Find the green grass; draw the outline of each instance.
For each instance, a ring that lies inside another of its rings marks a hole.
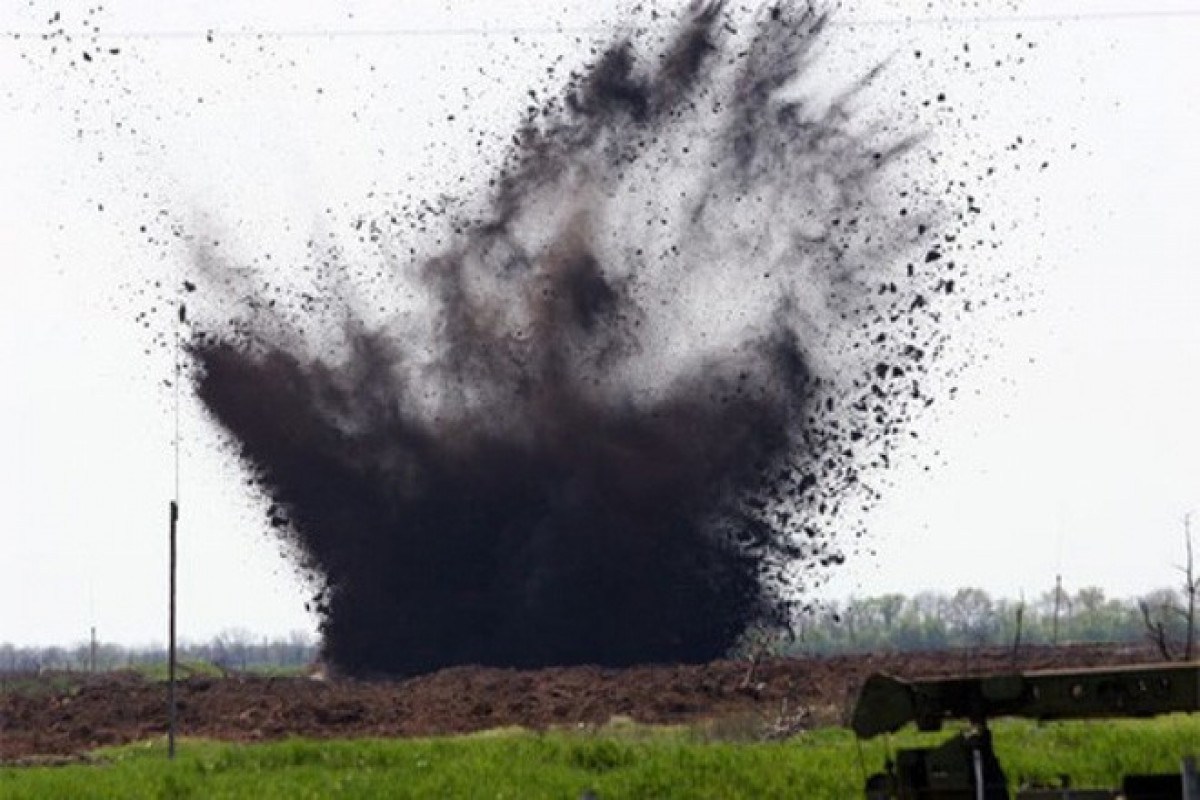
[[[82,680],[81,673],[62,672],[43,675],[33,673],[0,675],[0,694],[28,696],[35,697],[70,693],[78,688]]]
[[[289,666],[255,665],[242,669],[224,669],[218,665],[204,660],[188,660],[177,663],[177,678],[182,680],[191,677],[225,677],[230,674],[257,677],[304,677],[307,673],[306,666]],[[168,680],[168,664],[156,663],[141,665],[131,668],[148,680],[162,682]]]
[[[225,673],[219,666],[203,660],[179,661],[176,666],[176,675],[178,679],[185,679],[189,677],[222,677]],[[166,662],[156,662],[154,663],[134,666],[132,670],[140,674],[148,680],[160,682],[168,681],[169,666]]]
[[[739,798],[803,797],[812,800],[843,800],[862,796],[863,769],[880,769],[889,743],[880,740],[864,743],[861,753],[852,735],[844,729],[823,729],[775,743],[715,741],[698,729],[646,727],[625,723],[590,731],[537,733],[509,730],[442,739],[313,741],[296,739],[261,745],[235,745],[203,741],[183,741],[176,762],[167,762],[162,740],[99,752],[97,764],[0,769],[0,798],[23,798],[578,798],[590,789],[598,798]],[[1200,716],[1137,721],[1041,725],[1017,721],[996,724],[996,749],[1010,776],[1049,779],[1066,771],[1078,786],[1115,786],[1125,771],[1176,771],[1181,756],[1200,751]],[[948,734],[903,734],[892,738],[892,747],[939,742]]]

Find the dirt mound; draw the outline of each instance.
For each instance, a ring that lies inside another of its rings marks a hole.
[[[840,724],[865,677],[879,671],[910,677],[1012,671],[1015,662],[1007,649],[910,654],[883,654],[769,659],[753,666],[747,661],[720,661],[699,665],[652,665],[627,669],[576,667],[525,671],[471,667],[452,668],[412,679],[367,681],[238,677],[220,678],[192,677],[181,682],[178,697],[180,734],[240,741],[266,740],[292,735],[323,737],[440,735],[516,725],[539,729],[557,726],[601,724],[618,715],[647,723],[677,723],[758,715],[765,725],[786,718],[812,725]],[[166,734],[167,686],[126,672],[94,676],[45,676],[17,681],[0,676],[0,761],[13,762],[37,756],[62,756]],[[1145,648],[1090,646],[1023,650],[1016,669],[1091,666],[1154,660]]]

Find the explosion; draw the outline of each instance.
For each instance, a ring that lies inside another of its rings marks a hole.
[[[910,183],[918,138],[888,130],[887,110],[868,120],[857,106],[873,73],[830,100],[806,95],[805,80],[828,26],[824,14],[783,4],[742,19],[719,3],[690,8],[661,42],[643,33],[619,37],[553,101],[531,113],[472,220],[445,219],[451,242],[437,252],[385,254],[388,294],[356,290],[343,275],[291,304],[256,302],[255,277],[235,277],[203,253],[197,278],[227,316],[200,317],[191,349],[198,395],[272,501],[271,519],[322,584],[317,602],[327,658],[351,674],[412,674],[460,663],[519,666],[697,661],[720,657],[752,625],[785,625],[799,591],[840,560],[855,532],[846,511],[873,499],[865,474],[885,467],[912,411],[929,402],[920,383],[942,336],[937,300],[954,292],[953,265],[939,246],[936,200]],[[366,308],[391,307],[382,324]]]

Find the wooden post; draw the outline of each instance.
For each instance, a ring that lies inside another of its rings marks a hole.
[[[95,673],[97,666],[97,646],[96,629],[93,625],[90,630],[89,668],[90,673]]]
[[[1025,608],[1025,603],[1023,595],[1016,609],[1015,616],[1015,629],[1011,654],[1011,660],[1015,671],[1019,657],[1023,628],[1023,619]]]
[[[1056,576],[1056,581],[1054,597],[1054,605],[1052,631],[1052,645],[1058,645],[1060,608],[1062,595],[1062,582],[1061,573]]]
[[[173,760],[175,753],[176,723],[177,710],[176,703],[176,606],[177,524],[179,516],[178,502],[170,501],[169,561],[169,618],[168,653],[168,758]]]

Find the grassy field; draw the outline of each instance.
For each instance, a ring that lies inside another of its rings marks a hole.
[[[243,669],[226,670],[215,664],[200,660],[181,661],[177,666],[177,675],[182,679],[190,677],[224,677],[229,674],[259,677],[303,677],[306,673],[306,666],[278,666],[256,665]],[[158,681],[168,681],[168,666],[165,662],[135,667],[134,670],[148,679]]]
[[[93,673],[85,671],[51,671],[43,673],[0,673],[0,693],[39,696],[68,693],[91,680],[122,673],[131,673],[151,681],[164,682],[168,680],[168,667],[166,663],[155,662],[150,664],[141,664]],[[211,662],[200,660],[188,660],[177,663],[177,676],[181,679],[196,677],[222,678],[230,674],[255,677],[302,677],[308,673],[305,666],[277,666],[255,665],[243,670],[226,670]]]
[[[162,740],[99,752],[95,764],[0,769],[0,797],[15,798],[581,798],[589,792],[596,798],[739,798],[803,797],[812,800],[845,800],[860,796],[864,772],[880,769],[889,743],[892,748],[939,741],[946,736],[908,734],[858,745],[848,730],[824,729],[774,743],[723,741],[738,728],[654,728],[616,724],[597,731],[539,733],[511,730],[451,738],[412,740],[287,741],[260,745],[237,745],[200,741],[183,741],[176,762],[167,762]],[[1050,779],[1064,772],[1073,775],[1075,786],[1116,786],[1123,771],[1177,771],[1181,756],[1200,752],[1200,717],[1171,716],[1154,720],[1040,725],[1016,721],[996,724],[995,746],[1010,777]]]

